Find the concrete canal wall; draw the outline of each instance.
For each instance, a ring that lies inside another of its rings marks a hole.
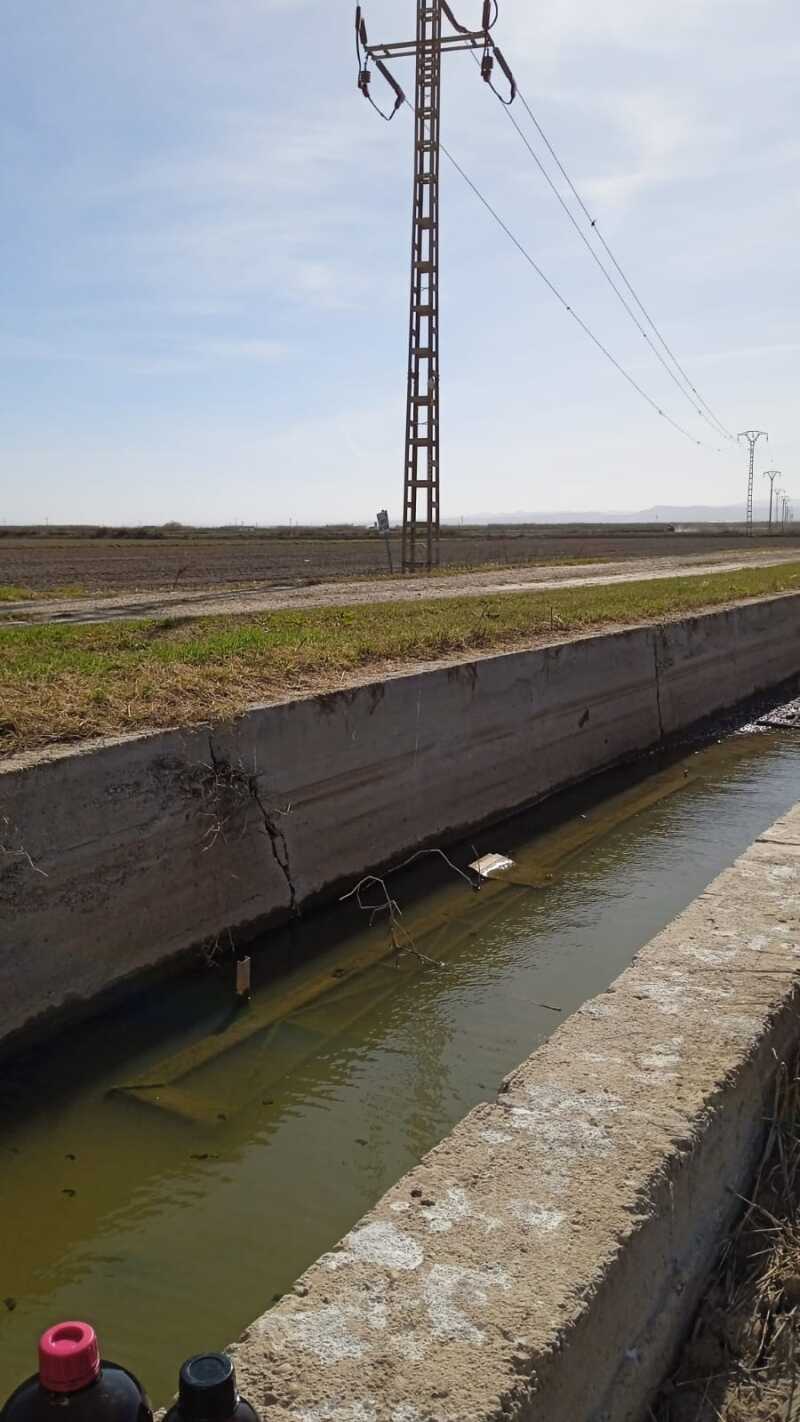
[[[326,1422],[641,1422],[687,1328],[722,1237],[740,1208],[765,1134],[777,1064],[796,1050],[800,929],[800,808],[795,807],[640,953],[632,966],[605,992],[585,1005],[505,1082],[495,1102],[477,1107],[332,1250],[304,1274],[292,1292],[248,1329],[235,1349],[240,1385],[265,1418]]]
[[[0,1044],[12,1045],[21,1029],[45,1030],[52,1013],[89,1011],[98,993],[232,930],[244,938],[424,843],[439,842],[506,815],[626,757],[800,671],[800,596],[785,596],[654,627],[645,627],[437,668],[253,710],[232,723],[184,731],[170,731],[9,760],[0,769]]]

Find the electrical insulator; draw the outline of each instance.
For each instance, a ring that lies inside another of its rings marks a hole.
[[[488,52],[483,55],[481,66],[481,74],[484,81],[491,84],[493,74],[494,64],[493,56]]]

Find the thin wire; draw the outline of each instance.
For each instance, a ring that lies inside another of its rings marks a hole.
[[[704,408],[726,438],[734,440],[735,436],[730,432],[701,395],[662,334],[625,273],[586,205],[524,95],[518,87],[518,96],[542,140],[594,232],[628,291],[691,392]],[[554,186],[542,167],[549,182]],[[554,187],[561,202],[561,196]],[[542,166],[535,154],[537,163]],[[570,219],[575,221],[570,212]]]
[[[508,110],[507,116],[585,247],[640,333],[683,397],[687,399],[695,411],[717,434],[722,433],[727,438],[733,438],[713,413],[707,414],[703,407],[705,403],[680,366],[636,296],[596,225],[539,126],[525,99],[517,90],[523,104],[546,143],[596,234],[608,251],[609,256],[656,333],[659,340],[682,375],[681,380],[656,346],[583,230],[555,183],[511,111],[509,102],[496,95]]]
[[[579,237],[634,324],[682,396],[687,399],[696,413],[719,435],[720,430],[705,411],[701,403],[695,403],[695,399],[655,344],[634,310],[586,235],[511,111],[507,115]]]
[[[658,404],[626,370],[571,306],[559,290],[545,274],[527,249],[511,230],[496,210],[443,143],[439,145],[448,160],[520,253],[537,274],[564,309],[576,322],[587,336],[636,392],[656,413],[693,444],[703,448],[713,448],[718,454],[722,451],[697,438],[663,409]]]

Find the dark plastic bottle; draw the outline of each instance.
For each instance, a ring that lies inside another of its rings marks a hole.
[[[96,1334],[89,1324],[78,1322],[65,1322],[48,1329],[39,1340],[39,1372],[20,1385],[8,1400],[0,1413],[0,1422],[83,1422],[153,1422],[153,1414],[148,1399],[136,1378],[122,1367],[101,1358]]]
[[[178,1399],[166,1415],[164,1422],[261,1422],[253,1406],[239,1396],[232,1360],[224,1353],[206,1353],[189,1358],[180,1368]]]

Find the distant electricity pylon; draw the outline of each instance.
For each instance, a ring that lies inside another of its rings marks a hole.
[[[749,466],[746,513],[746,536],[753,537],[753,497],[755,445],[760,437],[768,438],[767,432],[762,430],[749,430],[738,434],[738,439],[746,438],[749,445]]]
[[[769,478],[770,484],[769,518],[768,527],[768,532],[771,533],[773,520],[773,508],[774,482],[776,478],[780,476],[781,471],[777,470],[764,471],[763,477]]]
[[[511,104],[516,95],[516,83],[505,59],[490,36],[499,15],[499,0],[484,0],[481,27],[473,32],[459,23],[446,0],[417,0],[416,38],[411,41],[370,45],[360,4],[356,10],[356,43],[358,62],[358,88],[387,121],[407,102],[404,92],[387,67],[386,60],[410,57],[416,58],[415,117],[415,148],[404,480],[402,562],[403,571],[412,571],[423,565],[429,569],[439,561],[440,491],[439,426],[439,202],[441,59],[444,53],[461,50],[482,51],[481,76],[492,88],[495,60],[509,83],[510,97],[502,101]],[[370,93],[371,73],[366,61],[370,59],[394,92],[394,107],[390,113],[383,112]],[[442,34],[443,16],[454,33]]]

